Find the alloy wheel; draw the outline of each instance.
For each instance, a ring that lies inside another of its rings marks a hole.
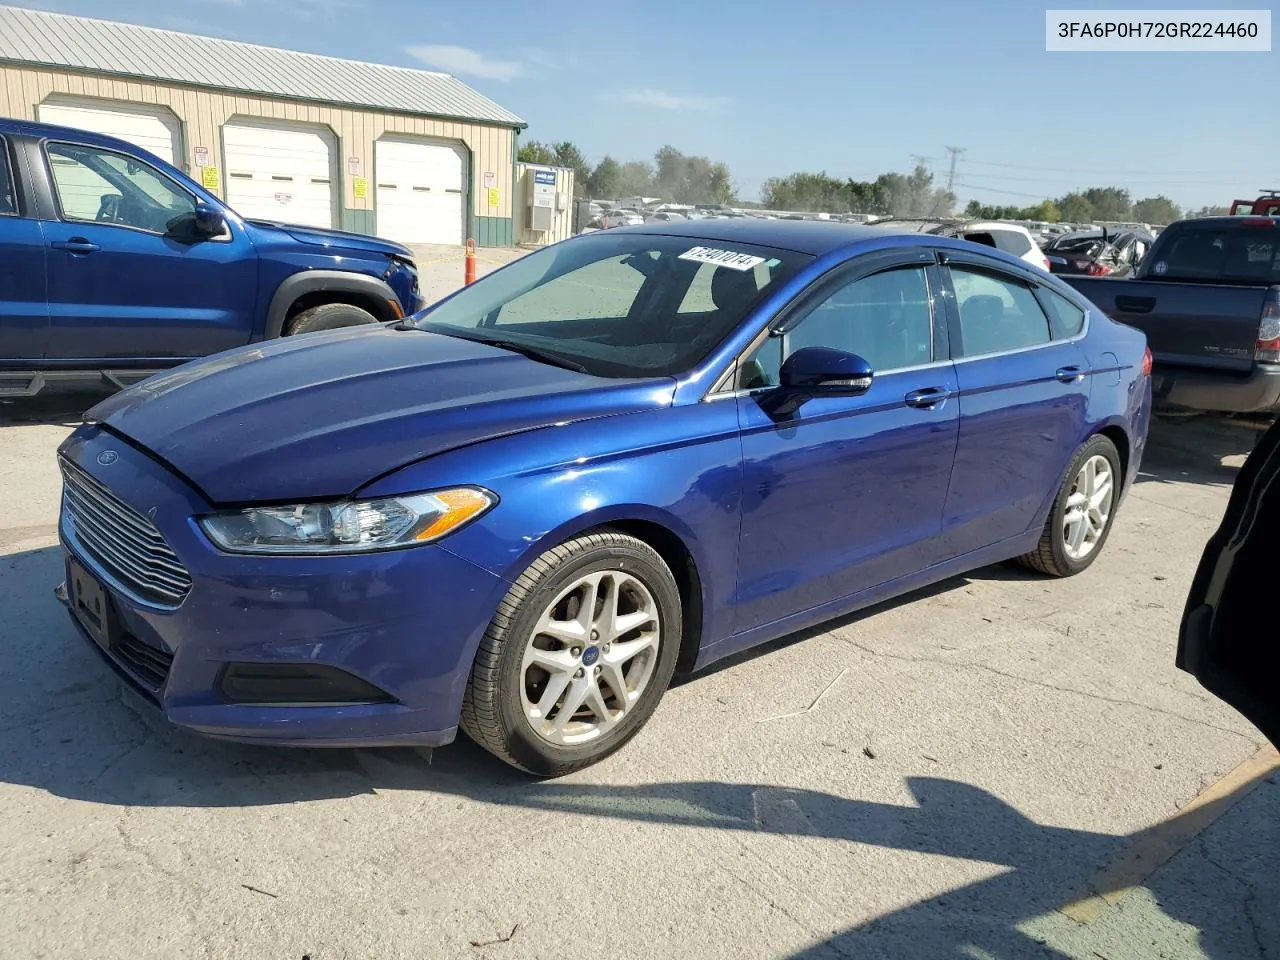
[[[1082,464],[1074,480],[1066,502],[1062,526],[1063,545],[1066,553],[1072,560],[1082,560],[1094,551],[1106,530],[1113,506],[1115,493],[1114,477],[1111,465],[1105,456],[1094,454]]]
[[[649,589],[635,576],[615,569],[586,574],[567,586],[543,612],[525,647],[520,674],[522,706],[531,728],[543,739],[563,747],[594,740],[617,726],[639,700],[652,677],[658,658],[661,629],[657,605]]]

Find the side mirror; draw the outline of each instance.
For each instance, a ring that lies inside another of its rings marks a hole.
[[[870,389],[874,376],[871,365],[860,356],[836,349],[821,347],[807,347],[796,351],[784,361],[779,372],[779,387],[761,397],[760,403],[771,419],[791,416],[808,400],[817,397],[848,397],[862,395]]]
[[[226,220],[222,211],[210,204],[198,202],[195,207],[195,230],[201,237],[210,238],[221,236],[226,231]]]
[[[795,351],[782,365],[779,375],[780,387],[785,390],[804,393],[811,396],[855,396],[863,394],[871,387],[874,375],[871,365],[860,356],[835,349],[822,347],[808,347]]]

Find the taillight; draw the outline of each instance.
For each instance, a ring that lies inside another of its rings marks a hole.
[[[1086,271],[1089,276],[1103,276],[1112,272],[1110,267],[1098,262],[1089,263]]]
[[[1150,376],[1153,364],[1153,359],[1151,351],[1149,347],[1144,348],[1144,354],[1142,364],[1142,376]]]
[[[1264,305],[1259,325],[1254,356],[1255,361],[1266,363],[1280,363],[1280,288],[1273,288],[1268,294],[1267,300]]]

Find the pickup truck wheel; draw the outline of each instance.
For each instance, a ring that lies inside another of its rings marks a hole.
[[[1072,576],[1081,572],[1091,565],[1100,553],[1112,526],[1123,481],[1118,453],[1111,440],[1101,435],[1095,435],[1079,448],[1069,465],[1036,549],[1018,558],[1020,563],[1039,572],[1058,577]]]
[[[286,327],[285,335],[289,336],[377,322],[377,318],[366,310],[347,303],[329,303],[307,309],[295,316]]]
[[[462,706],[461,726],[472,740],[507,763],[541,777],[560,776],[595,763],[620,748],[638,732],[656,708],[673,675],[681,641],[681,599],[675,579],[661,557],[644,542],[609,529],[599,529],[546,551],[516,580],[499,607],[480,644]]]

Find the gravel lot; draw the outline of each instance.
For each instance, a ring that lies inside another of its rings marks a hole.
[[[531,784],[463,740],[426,761],[409,751],[282,751],[211,742],[165,728],[130,698],[74,632],[51,592],[62,576],[55,532],[59,487],[53,452],[92,397],[66,394],[0,404],[0,652],[0,958],[335,960],[339,958],[750,957],[1280,958],[1280,783],[1259,733],[1172,667],[1178,617],[1202,545],[1218,522],[1236,471],[1257,432],[1211,421],[1156,427],[1141,481],[1123,506],[1104,556],[1083,577],[1054,582],[1002,567],[984,569],[905,600],[768,646],[672,688],[649,727],[617,757],[556,783]],[[1078,900],[1134,885],[1128,896]],[[437,266],[443,286],[456,259]]]

